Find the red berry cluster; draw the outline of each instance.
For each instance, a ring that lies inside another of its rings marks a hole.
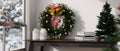
[[[59,25],[57,24],[61,22],[61,20],[60,18],[57,18],[57,21],[55,21],[55,18],[54,15],[51,19],[51,22],[52,20],[54,22],[54,26],[57,27]]]

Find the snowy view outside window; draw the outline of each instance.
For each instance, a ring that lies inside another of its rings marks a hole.
[[[24,42],[25,38],[25,33],[24,18],[24,0],[0,0],[0,51],[12,51],[18,49],[25,48],[25,40]]]

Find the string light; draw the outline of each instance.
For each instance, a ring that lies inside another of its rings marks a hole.
[[[48,17],[48,15],[45,16]]]

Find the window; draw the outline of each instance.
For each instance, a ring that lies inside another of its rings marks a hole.
[[[24,14],[24,0],[0,0],[0,51],[11,51],[22,48],[25,48],[25,40],[24,42],[25,38],[25,27],[24,22],[25,24],[25,20],[24,17],[25,19]]]

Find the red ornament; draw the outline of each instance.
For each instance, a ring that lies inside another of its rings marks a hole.
[[[54,22],[54,26],[57,27],[58,25],[58,23],[56,22]]]
[[[51,9],[55,9],[56,7],[54,3],[51,7]]]
[[[51,20],[54,21],[55,19],[55,17],[52,17]]]
[[[58,18],[57,22],[61,22],[61,20],[62,19]]]
[[[118,8],[120,12],[120,4],[118,7]]]

